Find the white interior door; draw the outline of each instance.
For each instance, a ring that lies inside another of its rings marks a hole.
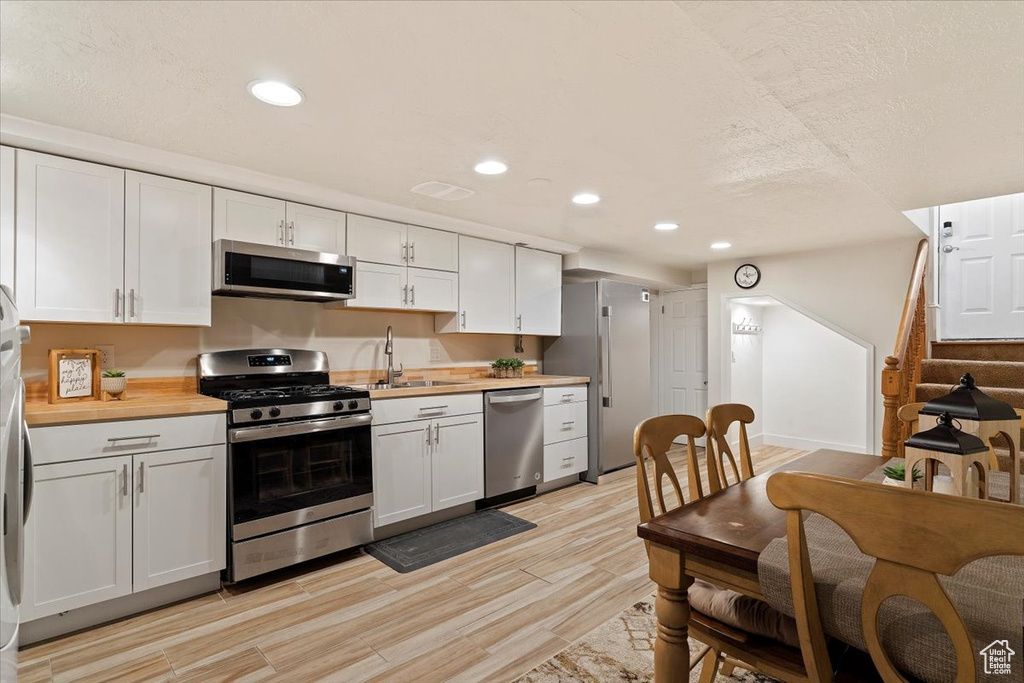
[[[985,339],[1024,338],[1024,193],[939,206],[939,250],[938,257],[942,339]]]
[[[685,414],[697,416],[703,420],[707,409],[707,289],[695,289],[662,294],[663,307],[660,382],[661,391],[660,412],[664,414]],[[697,445],[704,445],[704,439],[699,439]]]

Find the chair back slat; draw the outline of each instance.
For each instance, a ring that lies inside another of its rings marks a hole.
[[[730,403],[715,405],[708,409],[706,419],[708,433],[707,448],[710,458],[715,464],[722,487],[748,479],[753,476],[753,469],[746,425],[752,423],[755,418],[753,410],[745,404]],[[739,423],[739,455],[735,455],[727,437],[733,423]],[[731,467],[733,482],[729,481],[726,463]]]
[[[796,618],[806,669],[819,677],[811,680],[831,680],[819,674],[830,670],[821,621],[814,599],[814,588],[802,519],[804,511],[816,512],[840,525],[864,554],[877,559],[865,587],[862,605],[862,619],[865,641],[877,669],[885,681],[905,681],[884,651],[877,628],[878,607],[891,596],[909,596],[924,605],[938,617],[953,643],[957,658],[957,681],[975,681],[973,650],[964,622],[936,575],[951,575],[973,560],[998,555],[1024,555],[1024,507],[924,492],[809,473],[781,472],[769,478],[766,491],[773,505],[787,511],[790,568]]]
[[[647,522],[655,516],[669,511],[664,494],[664,480],[668,479],[679,505],[683,504],[685,500],[678,478],[667,454],[677,437],[687,436],[688,481],[691,499],[703,497],[698,468],[695,440],[705,434],[705,426],[700,418],[687,415],[665,415],[648,419],[638,425],[634,434],[634,452],[637,462],[637,484],[638,500],[641,522]],[[648,459],[654,463],[653,478],[655,494],[653,499],[650,488],[651,483],[647,463]],[[658,504],[659,510],[654,509],[654,499]]]

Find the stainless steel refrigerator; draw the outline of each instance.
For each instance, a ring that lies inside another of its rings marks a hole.
[[[592,282],[565,284],[562,288],[562,333],[545,347],[542,370],[546,374],[589,376],[588,409],[589,465],[585,479],[596,483],[602,474],[634,464],[632,437],[638,423],[651,416],[650,317],[650,295],[647,287],[605,279]]]

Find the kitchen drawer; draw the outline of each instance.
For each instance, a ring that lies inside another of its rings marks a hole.
[[[482,396],[480,392],[463,394],[446,394],[405,398],[372,400],[373,425],[378,425],[458,415],[483,413]]]
[[[104,422],[30,428],[34,464],[45,464],[140,453],[222,444],[226,442],[226,414],[221,414],[202,415]]]
[[[587,427],[588,415],[586,402],[581,403],[577,402],[544,407],[544,444],[547,445],[587,436],[588,432]]]
[[[547,482],[585,471],[588,466],[588,438],[584,437],[545,446],[544,451],[543,480]]]
[[[545,406],[556,405],[564,403],[583,402],[587,401],[588,385],[577,385],[573,386],[548,387],[544,388],[544,402]]]

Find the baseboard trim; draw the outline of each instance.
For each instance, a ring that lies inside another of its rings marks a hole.
[[[755,435],[748,435],[748,443],[751,448],[753,448],[765,445],[764,440],[764,435],[759,433]],[[739,439],[730,442],[730,446],[735,454],[739,452]]]
[[[828,442],[781,435],[762,434],[762,445],[791,448],[811,451],[821,449],[827,449],[870,454],[871,450],[867,447],[857,445]]]

